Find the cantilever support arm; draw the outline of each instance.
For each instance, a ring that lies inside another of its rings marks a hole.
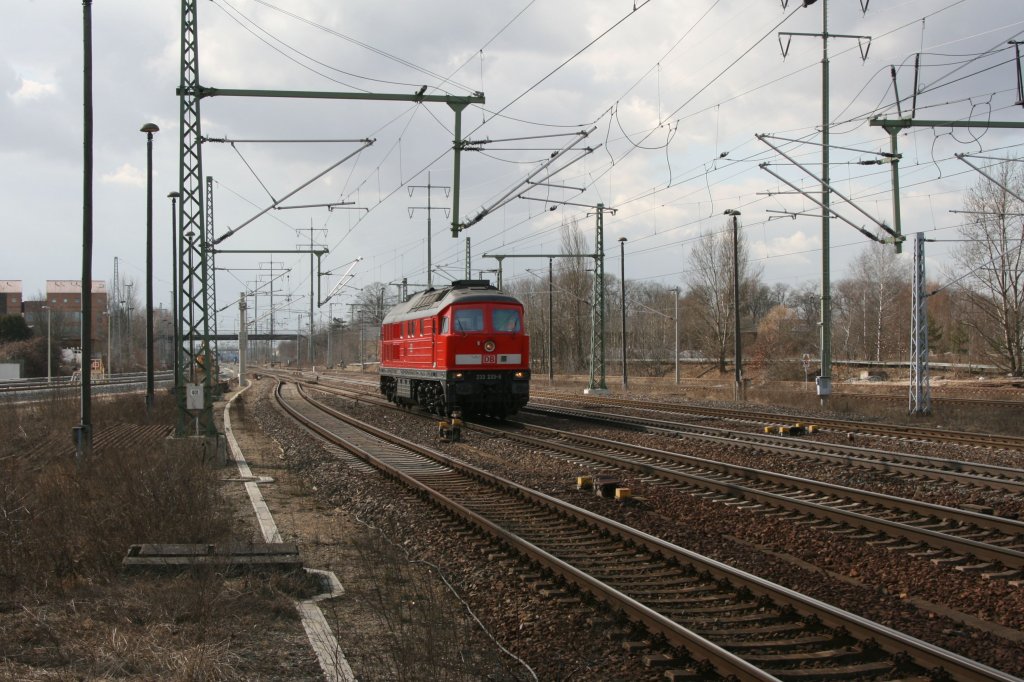
[[[458,230],[465,229],[477,223],[490,213],[504,205],[522,193],[532,188],[530,184],[532,180],[546,170],[560,158],[579,144],[595,130],[596,125],[589,129],[576,132],[576,138],[552,154],[550,158],[499,198],[480,210],[474,217],[467,222],[458,226]],[[457,236],[456,222],[458,214],[453,209],[453,236]],[[543,177],[542,182],[550,178],[558,171],[550,171]],[[582,158],[594,150],[588,149],[578,158]],[[522,189],[525,185],[527,189]]]
[[[414,94],[349,92],[272,90],[248,89],[227,89],[196,85],[191,95],[200,98],[219,96],[353,100],[386,101],[402,101],[420,103],[446,103],[456,114],[454,143],[453,200],[453,236],[457,236],[459,229],[457,221],[459,200],[461,150],[465,147],[461,135],[461,112],[470,104],[482,104],[486,102],[483,92],[477,92],[467,96],[445,95],[424,95],[426,85]],[[241,228],[244,224],[218,238],[214,243],[218,243]],[[276,205],[266,209],[245,224],[264,214]],[[179,86],[176,93],[181,96],[186,89]]]
[[[358,257],[352,261],[348,268],[326,297],[320,300],[320,282],[322,277],[329,273],[322,273],[320,270],[320,259],[318,253],[318,272],[317,283],[318,295],[318,307],[321,307],[329,302],[331,298],[335,296],[345,284],[347,284],[354,276],[352,272],[356,265],[363,260],[362,257]]]
[[[312,178],[299,186],[281,198],[276,200],[269,206],[265,208],[244,222],[229,230],[213,241],[215,245],[220,243],[271,210],[276,208],[280,208],[280,204],[345,162],[363,151],[374,143],[374,139],[363,140],[363,144],[356,150],[347,155]]]
[[[901,243],[905,238],[892,228],[884,223],[876,219],[839,191],[832,185],[788,155],[777,146],[767,140],[767,135],[759,134],[755,136],[779,154],[820,184],[829,188],[830,192],[838,196],[855,209],[877,225],[884,231],[893,237],[893,243]],[[765,163],[760,166],[767,170]],[[859,226],[857,229],[864,232]],[[779,178],[775,173],[771,174]],[[845,221],[852,225],[850,221]]]
[[[822,202],[814,197],[810,193],[805,192],[782,176],[776,173],[769,168],[767,163],[763,163],[758,166],[780,181],[787,185],[824,210],[829,212],[834,216],[838,218],[871,239],[881,243],[885,243],[895,241],[881,239],[867,230],[855,224],[843,216],[833,211]]]
[[[998,180],[994,178],[976,165],[967,160],[967,154],[957,153],[954,157],[962,161],[987,179],[1020,201],[1024,202],[1024,197],[1014,191]]]

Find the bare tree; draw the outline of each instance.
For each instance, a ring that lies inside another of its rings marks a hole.
[[[397,302],[393,297],[389,297],[386,285],[380,282],[374,282],[362,288],[357,298],[356,307],[361,311],[362,319],[365,324],[379,326],[382,322],[390,307]]]
[[[688,324],[694,332],[697,345],[707,358],[715,358],[720,373],[726,372],[726,355],[732,318],[730,287],[731,278],[724,262],[731,259],[731,254],[725,253],[723,247],[729,248],[727,243],[712,233],[702,236],[692,250],[690,255],[692,270],[687,282],[690,296],[694,299],[697,318]]]
[[[766,376],[773,379],[788,379],[797,374],[799,365],[794,362],[788,363],[782,362],[800,357],[802,348],[807,346],[807,330],[803,325],[796,310],[782,305],[776,305],[759,321],[757,337],[751,349],[752,362],[761,366]]]
[[[696,319],[689,324],[693,331],[692,338],[705,356],[715,358],[720,372],[726,372],[726,360],[730,355],[734,333],[733,256],[732,229],[704,235],[691,250],[690,274],[687,280],[688,296],[694,305],[690,309],[696,312]],[[736,265],[739,274],[740,288],[740,316],[741,322],[749,308],[749,302],[760,284],[761,269],[753,267],[749,260],[748,249],[743,235],[740,231],[737,236],[737,252]]]
[[[630,321],[628,325],[628,356],[642,361],[638,368],[629,370],[636,374],[645,373],[656,376],[660,376],[674,366],[675,338],[675,328],[674,323],[676,290],[657,283],[630,282],[627,287],[627,310]]]
[[[536,373],[546,369],[548,361],[548,300],[549,292],[547,274],[540,278],[535,271],[529,270],[534,276],[503,282],[504,291],[520,300],[524,304],[525,318],[525,331],[530,337],[530,356],[532,368]]]
[[[592,326],[592,274],[588,269],[593,265],[593,259],[589,257],[594,251],[576,220],[562,226],[561,235],[561,253],[573,256],[559,259],[557,270],[556,289],[557,309],[561,313],[556,315],[554,339],[555,347],[554,356],[560,359],[563,371],[578,372],[589,368],[591,330]]]
[[[993,172],[999,184],[983,179],[966,193],[964,204],[971,218],[958,229],[965,242],[953,255],[960,275],[959,287],[974,314],[965,321],[979,336],[994,356],[998,365],[1013,376],[1024,376],[1024,252],[1021,247],[1024,236],[1024,203],[1004,188],[1008,188],[1018,196],[1024,194],[1024,171],[1006,161]]]
[[[853,262],[850,276],[835,283],[832,300],[832,315],[833,337],[837,352],[848,359],[866,359],[878,362],[891,359],[898,359],[906,346],[906,338],[909,327],[910,262],[899,256],[891,246],[870,241]]]
[[[754,326],[759,325],[761,320],[775,307],[781,305],[786,305],[787,299],[790,294],[790,287],[784,283],[777,283],[771,287],[756,280],[751,284],[749,296],[747,300],[747,310]]]

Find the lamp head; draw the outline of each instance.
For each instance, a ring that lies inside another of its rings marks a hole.
[[[150,122],[145,124],[140,128],[140,132],[151,134],[159,131],[159,127],[154,123]]]

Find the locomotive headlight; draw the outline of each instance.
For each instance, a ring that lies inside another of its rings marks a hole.
[[[493,340],[488,340],[484,342],[483,347],[486,352],[494,352],[496,345]]]
[[[525,371],[520,370],[513,373],[513,378],[516,379],[522,379],[526,378],[526,374]]]
[[[456,372],[454,375],[454,379],[459,380],[463,379],[465,375],[461,372]]]

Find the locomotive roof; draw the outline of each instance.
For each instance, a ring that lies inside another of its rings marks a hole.
[[[404,302],[396,305],[388,312],[383,321],[387,323],[419,318],[433,314],[453,303],[486,302],[495,302],[519,304],[518,300],[509,294],[505,294],[485,280],[455,280],[449,286],[437,289],[430,289],[413,294]]]

